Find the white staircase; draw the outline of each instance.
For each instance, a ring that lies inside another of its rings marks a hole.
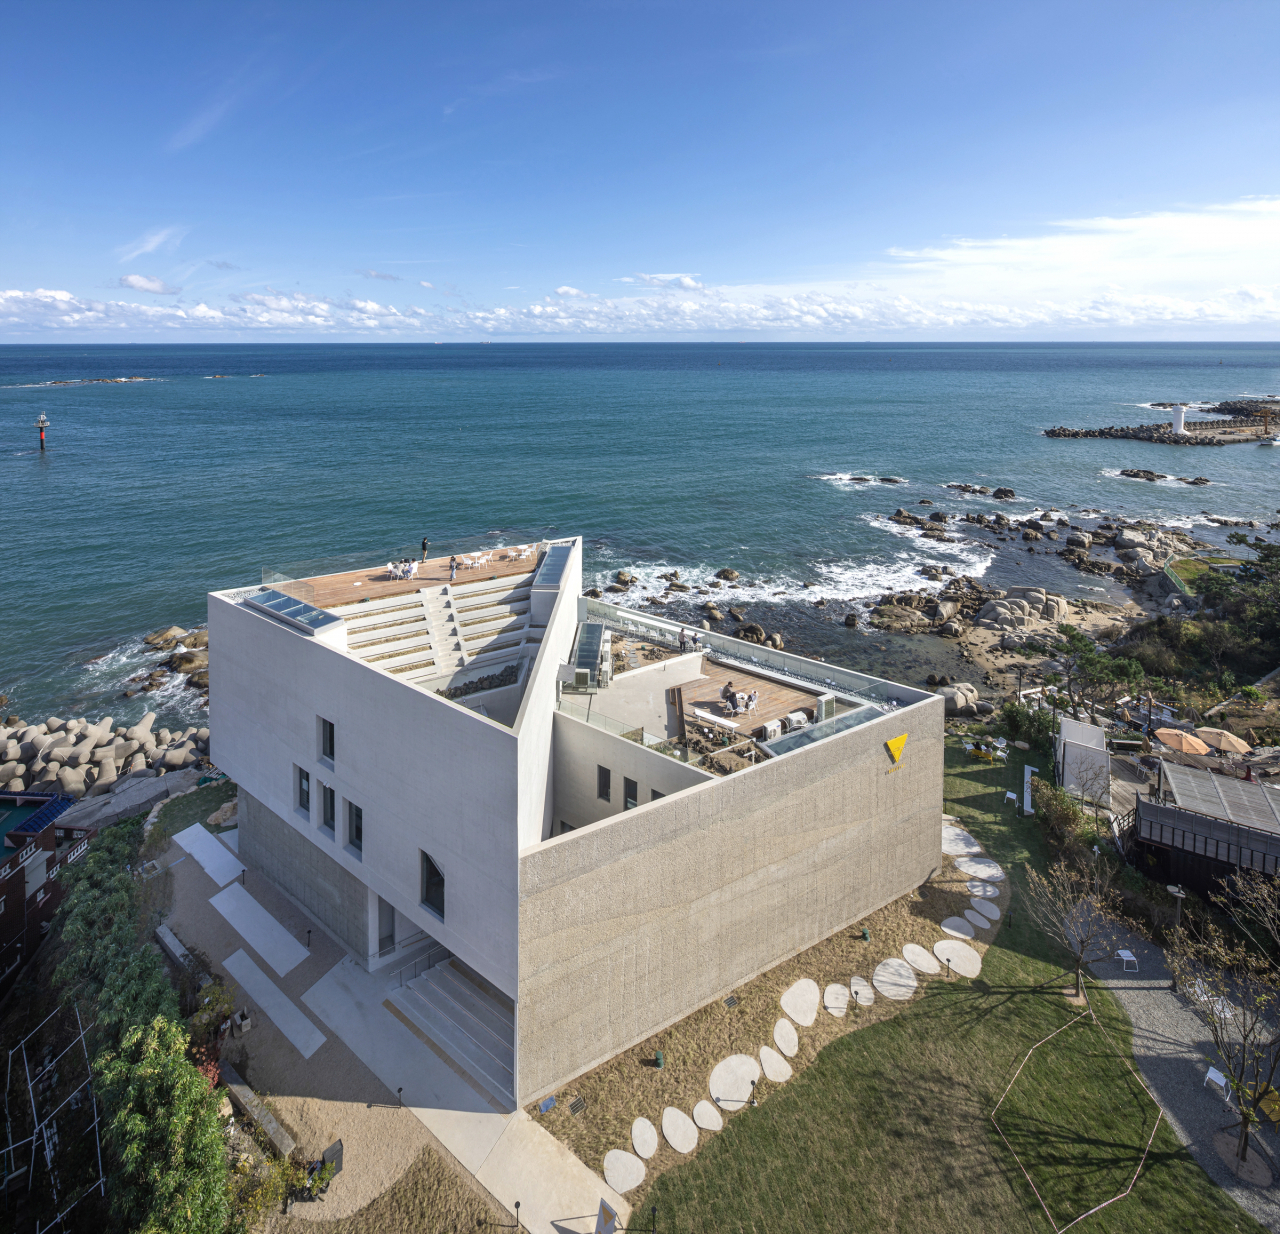
[[[514,1010],[510,1000],[455,958],[435,966],[390,994],[390,1001],[492,1097],[509,1109],[514,1109]]]

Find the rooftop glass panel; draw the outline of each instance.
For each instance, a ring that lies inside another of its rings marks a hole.
[[[269,589],[245,598],[244,604],[312,633],[323,627],[342,620],[337,616],[274,589]]]
[[[829,720],[803,728],[764,744],[766,749],[776,755],[785,754],[860,726],[885,714],[881,708],[870,705],[840,714]]]
[[[559,586],[570,559],[572,551],[572,545],[553,545],[548,550],[534,580],[533,586],[541,588],[547,587],[554,588]]]

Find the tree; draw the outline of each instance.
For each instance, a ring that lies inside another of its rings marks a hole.
[[[1043,875],[1028,864],[1024,867],[1028,878],[1021,893],[1025,911],[1035,925],[1049,938],[1063,947],[1072,956],[1076,997],[1082,996],[1084,965],[1113,957],[1120,932],[1115,915],[1110,866],[1094,861],[1092,870],[1066,858],[1051,864]]]
[[[1189,995],[1190,1007],[1205,1026],[1240,1112],[1236,1157],[1246,1162],[1252,1126],[1260,1121],[1258,1110],[1271,1090],[1280,1061],[1280,1040],[1276,1026],[1280,1019],[1280,981],[1273,961],[1243,943],[1233,942],[1211,921],[1199,937],[1180,926],[1166,955],[1180,989]]]
[[[184,1028],[160,1015],[148,1023],[127,1030],[118,1050],[103,1051],[96,1063],[105,1109],[105,1138],[118,1163],[110,1188],[113,1205],[130,1230],[150,1234],[221,1234],[230,1216],[225,1147],[208,1081],[186,1058],[188,1039]]]
[[[1073,773],[1082,802],[1088,803],[1093,807],[1095,819],[1095,832],[1100,827],[1100,810],[1111,803],[1111,777],[1109,763],[1089,763],[1075,768]]]

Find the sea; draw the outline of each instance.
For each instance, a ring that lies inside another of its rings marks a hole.
[[[928,500],[951,514],[1002,509],[1012,516],[1054,506],[1083,527],[1104,518],[1152,519],[1222,545],[1226,536],[1207,516],[1268,520],[1280,505],[1280,448],[1181,448],[1134,441],[1046,439],[1048,426],[1092,427],[1167,419],[1152,401],[1211,402],[1280,392],[1280,344],[576,343],[518,344],[15,345],[0,347],[0,579],[0,714],[104,716],[126,725],[151,708],[168,724],[200,721],[199,695],[176,680],[157,693],[122,698],[129,681],[158,662],[140,639],[154,628],[204,622],[207,591],[260,582],[265,570],[296,577],[417,555],[424,535],[437,555],[574,534],[584,536],[587,582],[605,585],[620,568],[639,576],[632,604],[672,568],[694,583],[727,566],[741,572],[736,598],[752,619],[805,653],[913,683],[930,671],[963,670],[952,643],[844,627],[844,614],[887,591],[926,586],[921,567],[942,565],[992,584],[1039,583],[1073,596],[1124,602],[1111,582],[1075,572],[1053,553],[954,527],[954,544],[935,543],[882,517]],[[959,494],[951,483],[1013,487],[1013,502]],[[1120,476],[1127,467],[1169,474],[1156,484]],[[1209,478],[1202,488],[1178,483],[1177,476]],[[34,422],[49,421],[43,454]],[[693,606],[664,610],[685,620]]]

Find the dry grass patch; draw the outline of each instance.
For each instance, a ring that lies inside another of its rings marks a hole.
[[[400,1178],[366,1207],[346,1218],[325,1220],[323,1202],[296,1205],[291,1215],[268,1218],[262,1227],[266,1234],[425,1234],[454,1234],[486,1227],[512,1226],[509,1214],[487,1198],[472,1180],[463,1177],[461,1169],[446,1162],[434,1149],[427,1148]]]
[[[585,1074],[556,1094],[556,1106],[544,1115],[533,1106],[527,1111],[597,1173],[602,1173],[604,1154],[613,1148],[632,1151],[631,1126],[636,1117],[647,1117],[659,1130],[659,1148],[647,1164],[646,1187],[663,1172],[695,1156],[712,1138],[704,1132],[693,1155],[683,1156],[670,1147],[660,1133],[662,1110],[670,1104],[690,1115],[696,1102],[710,1098],[708,1083],[713,1066],[736,1052],[758,1057],[761,1045],[773,1045],[773,1027],[784,1015],[778,999],[800,978],[812,978],[823,991],[829,983],[847,985],[852,974],[869,979],[881,960],[901,956],[904,944],[914,941],[928,950],[944,936],[938,923],[971,907],[965,877],[943,856],[943,869],[922,888],[889,904],[732,991],[739,1003],[731,1009],[718,1000]],[[890,1019],[921,996],[926,982],[943,979],[916,974],[922,988],[907,1002],[892,1002],[878,993],[870,1008],[858,1008],[852,999],[846,1017],[838,1018],[821,1008],[813,1027],[798,1027],[799,1051],[789,1062],[796,1074],[808,1067],[827,1044],[853,1031]],[[1000,922],[971,942],[983,955]],[[762,1103],[779,1087],[762,1077],[756,1089]],[[1010,897],[1007,879],[996,902],[1004,914]],[[581,1096],[586,1110],[574,1117],[569,1103]],[[659,1071],[653,1062],[658,1049],[664,1053],[664,1067]],[[741,1113],[722,1110],[727,1122]],[[869,929],[870,942],[862,941],[862,927]]]

